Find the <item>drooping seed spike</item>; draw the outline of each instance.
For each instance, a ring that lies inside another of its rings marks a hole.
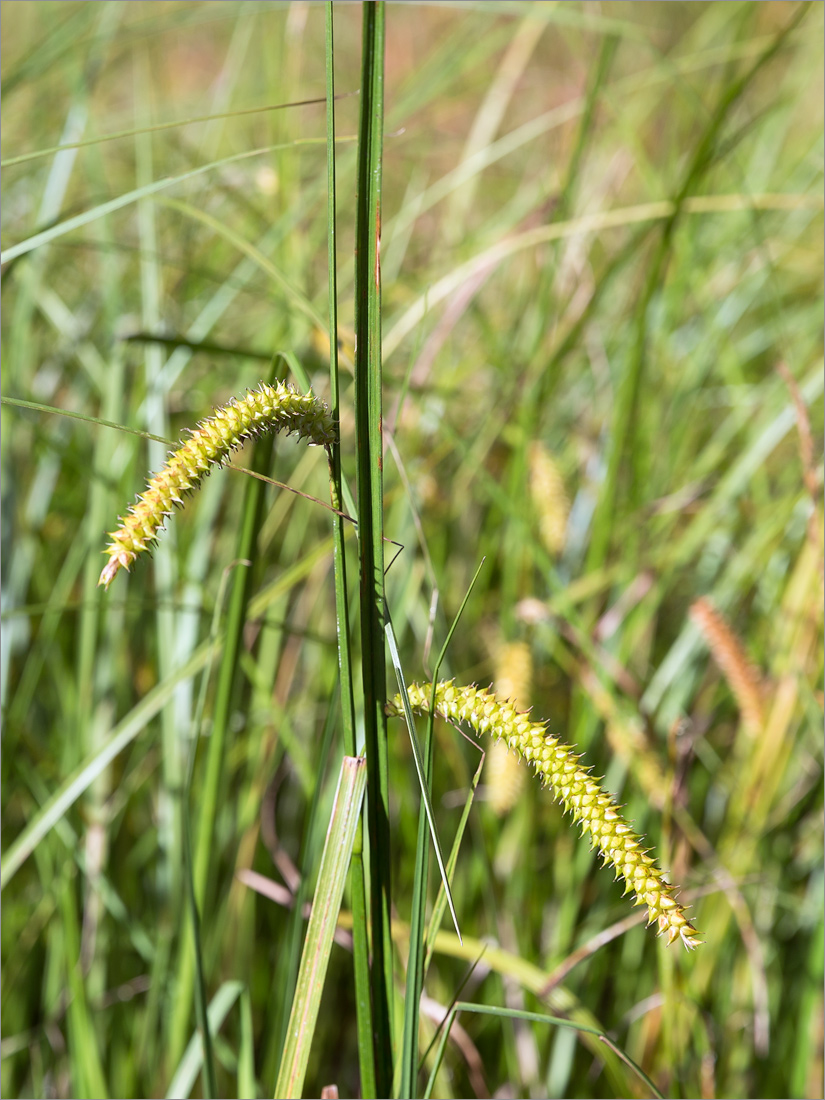
[[[128,570],[138,555],[154,543],[174,505],[181,505],[184,494],[197,488],[213,466],[224,464],[232,451],[241,446],[248,438],[266,431],[295,432],[311,445],[324,446],[331,444],[336,438],[335,426],[327,406],[312,394],[302,394],[286,383],[277,382],[273,386],[261,381],[259,388],[218,408],[211,417],[201,421],[177,450],[170,452],[167,464],[149,480],[147,488],[120,519],[121,526],[109,536],[111,540],[105,551],[110,557],[97,582],[107,588],[121,568]]]
[[[534,767],[537,777],[551,788],[556,798],[582,829],[582,836],[589,833],[592,848],[600,853],[605,866],[612,865],[618,878],[625,878],[625,893],[634,893],[633,905],[648,907],[648,925],[657,925],[659,935],[664,935],[669,945],[679,939],[689,951],[702,942],[674,891],[629,824],[622,818],[619,807],[588,768],[579,765],[580,755],[547,733],[544,723],[531,721],[527,712],[518,712],[515,701],[500,702],[491,690],[457,686],[452,681],[436,685],[435,710],[438,715],[449,721],[464,721],[478,733],[488,732],[495,738],[504,741]],[[414,683],[407,689],[412,711],[420,714],[429,712],[432,685]],[[400,696],[396,696],[387,706],[389,716],[402,717],[403,710]]]

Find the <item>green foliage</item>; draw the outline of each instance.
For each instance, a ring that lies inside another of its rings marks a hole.
[[[214,1088],[218,1095],[272,1095],[304,941],[303,904],[313,898],[342,755],[362,748],[366,723],[383,758],[366,794],[376,829],[354,837],[353,868],[323,987],[304,1092],[356,1096],[365,1078],[365,898],[380,898],[382,944],[379,1076],[399,1067],[406,960],[424,957],[418,1055],[404,1086],[434,1095],[643,1096],[643,1072],[664,1096],[822,1096],[822,6],[797,3],[387,5],[382,173],[377,116],[363,118],[362,5],[335,5],[337,250],[329,250],[324,7],[299,3],[23,3],[3,4],[3,409],[2,1095],[7,1096],[152,1096]],[[669,868],[704,942],[695,953],[668,951],[628,909],[550,796],[531,782],[502,817],[487,804],[477,748],[442,721],[432,727],[431,802],[447,862],[463,942],[438,920],[412,954],[408,937],[445,909],[432,859],[426,913],[413,917],[420,794],[408,738],[394,721],[383,738],[383,596],[408,681],[425,679],[484,557],[439,675],[487,684],[501,647],[520,642],[532,655],[532,704],[556,738],[579,747]],[[105,591],[96,586],[111,520],[166,460],[167,441],[261,379],[278,352],[279,377],[326,400],[341,428],[332,506],[325,454],[279,437],[270,461],[261,449],[249,465],[304,497],[261,482],[258,504],[237,468],[213,473],[143,562]],[[382,38],[374,25],[364,66],[375,105]],[[330,255],[337,274],[338,340],[328,338]],[[442,1048],[438,1023],[456,1001],[462,1013]],[[370,539],[349,520],[370,501]],[[337,348],[341,376],[329,385],[329,347]],[[211,1032],[206,1070],[197,1017]],[[196,968],[190,904],[200,913]],[[372,571],[359,615],[362,564]],[[196,868],[186,866],[188,817]]]

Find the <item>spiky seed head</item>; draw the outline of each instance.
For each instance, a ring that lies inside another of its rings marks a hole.
[[[182,503],[184,494],[197,488],[205,475],[216,465],[223,464],[231,452],[239,447],[249,438],[264,432],[285,430],[289,434],[295,433],[313,445],[330,445],[336,437],[335,427],[327,406],[311,393],[303,394],[287,384],[279,382],[272,385],[262,382],[257,389],[218,408],[211,417],[202,421],[176,451],[172,452],[165,466],[149,480],[146,490],[137,498],[125,517],[119,517],[121,526],[110,534],[111,541],[104,551],[110,556],[97,583],[107,588],[121,568],[128,570],[138,555],[152,545],[174,507]]]
[[[461,687],[450,681],[437,684],[434,710],[445,720],[467,724],[478,733],[486,733],[505,742],[531,764],[572,817],[590,835],[592,846],[626,883],[626,891],[635,893],[634,904],[647,906],[650,925],[654,923],[669,945],[679,939],[690,950],[701,943],[699,934],[690,922],[672,886],[668,884],[652,856],[644,849],[642,840],[623,819],[614,801],[587,769],[579,764],[579,754],[548,733],[544,724],[533,722],[525,712],[519,712],[510,701],[502,702],[491,691],[473,686]],[[413,683],[407,690],[413,713],[428,713],[433,685]],[[399,717],[404,713],[399,695],[387,705],[388,714]]]

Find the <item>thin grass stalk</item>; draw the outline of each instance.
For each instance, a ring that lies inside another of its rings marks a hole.
[[[370,875],[370,915],[373,961],[371,977],[377,1096],[389,1096],[392,1085],[392,1017],[393,989],[390,905],[389,794],[385,707],[383,496],[382,395],[380,266],[379,259],[382,137],[383,125],[384,2],[362,5],[363,28],[355,272],[355,324],[357,343],[355,366],[355,405],[357,454],[362,668],[365,714],[365,737],[369,787],[368,808]]]
[[[363,831],[359,828],[354,840],[350,874],[351,905],[354,917],[353,932],[353,957],[361,1094],[366,1097],[377,1096],[369,965],[369,946],[367,932],[366,889],[363,860]],[[335,129],[334,54],[334,23],[333,2],[329,0],[325,12],[327,156],[329,333],[330,361],[330,403],[332,418],[337,426],[340,422],[340,399],[338,346]],[[356,747],[353,682],[343,517],[336,513],[333,517],[335,600],[343,742],[345,755],[356,757]],[[330,462],[331,502],[340,513],[343,501],[340,447],[340,435],[329,448]]]
[[[203,786],[199,800],[200,809],[192,870],[195,903],[200,913],[204,912],[210,864],[213,859],[213,839],[233,691],[251,587],[251,569],[244,567],[236,570],[232,578],[223,644]],[[170,1058],[172,1066],[177,1064],[186,1043],[195,973],[195,957],[191,926],[187,925],[179,954],[175,1004],[170,1035]],[[235,556],[236,560],[249,561],[253,559],[257,536],[263,519],[264,483],[249,476],[246,481],[238,541]],[[256,442],[250,468],[259,473],[266,473],[271,467],[274,440],[272,436],[265,436]],[[276,373],[274,363],[269,380],[274,379]]]
[[[429,859],[429,828],[423,800],[419,813],[408,958],[400,1071],[401,1075],[398,1096],[409,1100],[417,1094],[419,1017],[424,975],[426,901]],[[426,786],[431,791],[434,749],[433,723],[428,719],[423,750]]]
[[[331,502],[338,511],[333,515],[335,595],[344,751],[347,756],[356,756],[354,706],[344,534],[344,518],[339,514],[342,508],[340,438],[338,433],[329,448],[330,460]],[[335,153],[333,4],[329,0],[326,9],[327,145],[329,334],[330,352],[330,412],[337,428],[340,421],[340,394],[338,348],[336,204],[336,178]]]
[[[432,1096],[432,1089],[443,1058],[450,1031],[453,1023],[460,1012],[468,1012],[480,1015],[488,1015],[504,1018],[517,1019],[536,1023],[551,1024],[561,1028],[567,1028],[583,1034],[595,1036],[619,1057],[650,1090],[652,1095],[660,1100],[664,1100],[662,1094],[651,1079],[635,1061],[615,1044],[604,1032],[597,1028],[586,1024],[577,1023],[567,1019],[526,1011],[458,1001],[451,1008],[442,1031],[433,1066],[424,1095],[427,1099]]]
[[[485,757],[482,752],[474,774],[470,782],[461,817],[459,821],[446,867],[446,874],[448,882],[452,881],[457,864],[460,848],[485,762]],[[436,897],[426,934],[426,955],[424,963],[424,977],[427,973],[435,950],[435,944],[447,904],[448,899],[446,890],[442,884]]]
[[[483,558],[474,575],[458,611],[449,629],[433,669],[433,690],[428,713],[423,755],[426,793],[422,792],[418,829],[409,943],[399,1097],[409,1100],[417,1094],[419,1020],[421,994],[423,989],[427,941],[426,916],[426,900],[429,859],[428,834],[429,830],[425,801],[431,791],[434,748],[434,720],[436,711],[435,700],[437,678],[448,648],[484,562]],[[445,902],[448,896],[449,881],[446,876],[443,882]]]

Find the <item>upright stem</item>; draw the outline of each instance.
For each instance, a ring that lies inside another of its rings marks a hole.
[[[363,836],[360,829],[354,841],[351,863],[350,880],[353,917],[353,953],[361,1091],[363,1097],[377,1096],[370,987],[369,954],[366,918],[366,896],[363,860]],[[331,413],[337,426],[340,422],[337,324],[336,178],[335,163],[334,74],[333,3],[329,0],[326,7],[326,52],[328,215],[328,262]],[[356,744],[346,565],[343,516],[333,514],[336,615],[344,754],[349,757],[356,757]],[[340,444],[337,438],[329,450],[332,505],[340,511],[343,502]]]
[[[357,453],[361,623],[365,737],[368,768],[368,806],[372,948],[372,989],[377,1095],[388,1097],[392,1086],[392,952],[391,948],[388,780],[385,705],[383,509],[383,477],[380,265],[379,253],[383,114],[384,2],[363,4],[362,64],[355,269],[355,312],[357,344],[355,364],[355,401]]]

